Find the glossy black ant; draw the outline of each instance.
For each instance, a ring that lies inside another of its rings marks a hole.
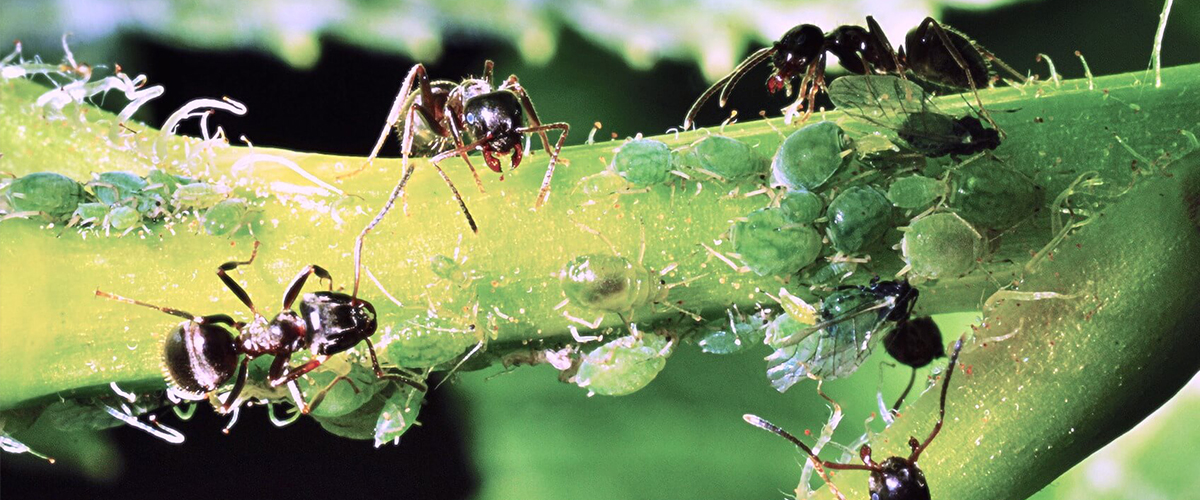
[[[864,470],[870,472],[868,487],[873,500],[930,500],[930,491],[925,476],[917,464],[920,455],[931,443],[941,430],[944,421],[946,396],[949,385],[964,339],[960,338],[955,344],[949,363],[940,396],[939,417],[932,431],[924,441],[920,442],[911,436],[908,443],[912,451],[907,458],[895,456],[888,458],[880,463],[874,462],[871,457],[872,451],[869,445],[863,445],[858,452],[864,465],[836,463],[822,460],[805,444],[793,435],[762,418],[751,414],[744,415],[743,419],[750,424],[773,433],[789,440],[807,454],[811,462],[838,498],[845,498],[836,488],[825,473],[825,469],[844,470]]]
[[[528,93],[513,74],[496,89],[492,85],[493,61],[487,60],[481,79],[468,78],[459,83],[430,80],[423,65],[418,63],[409,72],[395,100],[379,138],[366,163],[373,161],[393,127],[400,127],[403,174],[387,201],[375,217],[357,237],[355,251],[355,282],[353,296],[357,297],[361,266],[361,254],[364,238],[381,221],[404,191],[406,185],[415,168],[407,162],[409,156],[434,154],[430,162],[451,189],[472,231],[478,234],[478,227],[454,185],[439,165],[441,161],[459,155],[472,172],[479,190],[483,192],[482,182],[468,157],[469,151],[480,150],[488,167],[495,172],[502,173],[501,164],[495,155],[511,154],[511,169],[517,169],[525,152],[521,144],[526,134],[538,133],[550,160],[534,206],[538,209],[546,200],[557,159],[570,128],[566,122],[543,124],[538,117]],[[546,132],[560,129],[560,136],[552,150]],[[398,126],[403,114],[403,126]]]
[[[423,391],[427,390],[423,384],[399,375],[386,374],[380,367],[370,337],[377,329],[375,309],[371,303],[332,290],[332,278],[326,270],[316,265],[306,266],[289,285],[284,295],[281,311],[269,322],[258,312],[247,292],[226,273],[254,262],[259,245],[256,241],[250,260],[226,262],[218,267],[217,275],[241,302],[251,310],[255,319],[249,323],[237,321],[225,314],[198,316],[176,309],[156,305],[96,290],[96,296],[150,308],[185,319],[168,334],[163,343],[163,368],[165,377],[175,393],[184,399],[200,400],[215,392],[237,374],[233,386],[218,410],[226,414],[236,406],[247,379],[249,361],[260,356],[273,355],[274,359],[268,371],[268,382],[272,388],[286,384],[301,413],[308,413],[310,408],[305,402],[295,381],[333,356],[365,341],[376,376],[400,381]],[[330,282],[330,290],[299,295],[309,276],[314,275]],[[311,349],[313,359],[297,367],[291,367],[289,361],[292,355],[306,349]],[[299,315],[292,307],[297,298],[301,298]],[[319,393],[314,402],[324,395]]]
[[[770,47],[761,48],[741,62],[734,70],[707,89],[688,111],[683,124],[685,130],[691,127],[700,107],[720,90],[719,105],[724,108],[731,90],[749,70],[769,59],[774,69],[766,84],[771,94],[785,88],[791,96],[792,82],[797,76],[802,76],[798,94],[801,100],[808,100],[804,120],[813,112],[816,94],[825,88],[826,53],[834,53],[847,71],[859,74],[896,74],[904,79],[909,71],[916,77],[933,85],[973,91],[981,111],[983,107],[977,91],[978,85],[990,80],[992,62],[1023,82],[1025,78],[993,54],[959,32],[942,25],[929,16],[907,34],[904,45],[896,52],[873,16],[866,16],[867,27],[843,25],[826,34],[816,25],[804,24],[792,28]]]

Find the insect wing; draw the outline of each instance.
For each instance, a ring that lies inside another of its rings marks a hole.
[[[869,357],[875,345],[883,338],[891,324],[885,320],[896,306],[896,297],[879,298],[866,291],[854,289],[854,294],[846,300],[859,302],[833,318],[782,337],[779,334],[803,325],[787,316],[782,316],[772,324],[773,330],[769,336],[780,339],[769,343],[777,350],[767,357],[768,365],[767,376],[772,386],[782,393],[796,383],[810,375],[829,380],[850,376]],[[823,308],[829,307],[827,298]]]
[[[849,114],[883,126],[895,129],[901,125],[908,115],[923,112],[938,112],[931,100],[929,94],[913,82],[890,75],[847,75],[834,80],[828,87],[829,97],[836,107]]]

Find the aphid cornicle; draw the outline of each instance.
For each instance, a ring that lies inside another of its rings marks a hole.
[[[378,213],[357,237],[354,251],[355,275],[352,297],[357,297],[361,273],[361,254],[365,238],[382,220],[401,196],[416,166],[407,162],[410,156],[434,155],[429,161],[449,187],[473,232],[478,232],[478,227],[456,187],[438,164],[453,157],[461,157],[472,172],[479,190],[483,193],[483,185],[468,156],[468,152],[480,150],[489,168],[498,173],[502,171],[501,164],[496,155],[511,154],[511,170],[520,165],[524,153],[522,142],[526,134],[538,134],[550,159],[534,207],[539,207],[545,202],[559,154],[570,128],[566,122],[542,123],[526,90],[513,74],[497,87],[493,86],[493,62],[488,60],[481,78],[467,78],[460,83],[430,80],[423,64],[417,64],[409,71],[395,100],[379,137],[363,168],[376,158],[393,127],[400,133],[403,175]],[[555,146],[551,146],[546,132],[554,130],[561,132]]]
[[[992,64],[999,66],[1021,83],[1026,80],[1022,75],[966,36],[927,17],[907,34],[904,47],[894,50],[882,29],[871,15],[866,17],[867,28],[844,24],[825,34],[818,26],[803,24],[792,28],[770,47],[761,48],[741,62],[734,70],[707,89],[688,111],[683,126],[685,130],[691,127],[700,107],[712,96],[720,92],[719,105],[724,107],[733,88],[744,75],[762,62],[770,60],[774,70],[766,83],[771,94],[786,88],[790,96],[794,78],[801,77],[798,95],[808,103],[805,118],[813,112],[816,94],[825,88],[826,53],[835,53],[844,69],[857,74],[896,74],[902,77],[911,72],[915,77],[939,86],[970,90],[976,94],[976,102],[983,108],[976,89],[990,82]]]
[[[917,464],[918,459],[939,433],[944,423],[946,397],[950,382],[963,342],[961,337],[955,344],[947,369],[940,395],[938,419],[933,429],[923,443],[911,436],[908,443],[912,451],[908,457],[892,456],[881,462],[874,462],[871,457],[872,451],[868,445],[863,445],[859,452],[863,465],[838,463],[821,460],[809,447],[792,434],[756,415],[746,414],[742,418],[750,424],[785,438],[802,450],[838,498],[845,499],[825,473],[825,469],[844,470],[864,470],[870,473],[868,487],[872,500],[929,500],[931,495],[928,483],[923,472]]]
[[[218,267],[217,276],[253,314],[255,319],[249,323],[240,322],[225,314],[201,316],[95,290],[97,296],[150,308],[185,319],[163,340],[163,373],[177,395],[185,399],[202,400],[236,377],[219,410],[225,414],[240,404],[239,397],[246,383],[249,361],[260,356],[275,356],[267,375],[271,387],[287,385],[297,406],[306,414],[309,409],[295,381],[306,373],[318,367],[331,356],[365,341],[376,376],[400,381],[424,391],[424,384],[404,377],[385,373],[379,365],[370,338],[377,329],[375,308],[368,302],[333,290],[299,295],[310,274],[333,283],[331,277],[321,266],[307,265],[286,289],[280,313],[268,322],[257,310],[246,291],[226,273],[240,266],[253,264],[259,246],[256,242],[251,258],[243,262],[227,262]],[[314,358],[299,366],[289,366],[291,355],[309,348]],[[291,308],[300,299],[299,314]]]

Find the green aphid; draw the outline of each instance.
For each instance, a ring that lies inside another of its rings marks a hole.
[[[948,205],[974,227],[1000,231],[1010,228],[1038,212],[1043,207],[1043,190],[1024,175],[1008,168],[999,162],[980,159],[955,174]]]
[[[892,225],[892,203],[879,191],[870,187],[853,186],[840,193],[829,205],[826,212],[828,222],[827,233],[834,248],[839,251],[848,254],[857,253],[880,239]]]
[[[385,401],[377,419],[374,431],[374,447],[379,447],[388,443],[395,442],[415,423],[423,396],[414,388],[407,386],[402,386]]]
[[[559,276],[564,293],[571,302],[582,307],[610,312],[625,313],[642,306],[666,300],[669,289],[658,276],[641,265],[619,256],[603,254],[590,254],[577,257],[568,263]]]
[[[762,276],[791,274],[814,262],[821,252],[823,245],[821,235],[811,226],[793,221],[782,208],[763,208],[750,213],[745,219],[734,222],[731,231],[734,251],[749,268],[757,274]]]
[[[111,208],[109,212],[107,222],[108,226],[117,231],[123,231],[141,224],[142,220],[142,214],[135,209],[130,207],[119,205]]]
[[[767,160],[755,150],[755,148],[744,142],[728,137],[717,135],[710,135],[687,149],[682,155],[681,159],[687,166],[729,181],[739,180],[748,177],[765,173],[767,169]]]
[[[744,351],[748,348],[763,344],[766,324],[761,315],[744,316],[730,308],[727,312],[728,318],[711,321],[702,327],[697,342],[703,352],[714,354],[731,354]]]
[[[87,187],[92,191],[99,202],[112,205],[138,199],[142,196],[142,191],[148,184],[144,179],[137,175],[129,172],[119,172],[105,172],[97,175],[94,180],[88,182]]]
[[[966,221],[954,213],[936,213],[914,220],[905,231],[901,244],[903,255],[912,276],[929,279],[952,278],[964,275],[975,269],[985,250],[985,239]]]
[[[13,180],[7,187],[4,193],[8,206],[15,212],[41,212],[57,219],[63,219],[71,215],[80,203],[88,201],[89,196],[81,183],[60,174],[49,172],[39,172],[26,175]]]
[[[651,139],[635,139],[624,144],[619,148],[612,161],[612,169],[619,175],[631,183],[638,186],[650,186],[666,182],[669,178],[673,167],[671,159],[672,153],[665,143]]]
[[[245,199],[228,199],[219,202],[205,212],[203,226],[206,232],[211,235],[220,235],[233,234],[242,227],[249,224],[252,214],[257,212]]]
[[[159,169],[152,169],[146,177],[147,185],[142,191],[157,193],[165,199],[171,199],[173,194],[179,186],[196,182],[194,179],[171,174]]]
[[[938,200],[946,196],[949,192],[949,184],[945,181],[917,175],[913,175],[894,180],[888,189],[887,197],[895,206],[904,209],[922,209],[928,207]]]
[[[229,197],[232,191],[229,187],[221,185],[202,182],[179,185],[173,194],[171,204],[176,210],[187,209],[193,209],[198,210],[210,208]]]
[[[450,282],[460,286],[468,286],[474,279],[471,272],[465,269],[458,263],[448,256],[442,255],[437,255],[431,258],[431,266],[435,275]]]
[[[103,224],[105,219],[111,207],[103,203],[96,203],[82,203],[78,205],[71,218],[71,225],[77,225],[82,227],[99,226]]]
[[[822,198],[814,193],[806,191],[793,191],[789,190],[780,201],[780,207],[788,219],[794,222],[805,224],[811,223],[821,216],[825,206]]]
[[[824,121],[808,125],[796,131],[786,138],[775,155],[772,164],[774,182],[793,190],[815,191],[826,183],[842,166],[846,161],[847,139],[841,128],[833,122]]]
[[[372,370],[359,363],[350,363],[338,364],[347,368],[350,372],[343,375],[334,370],[318,370],[311,372],[297,381],[310,406],[310,415],[317,417],[335,417],[350,414],[370,401],[386,382],[377,379]],[[320,397],[321,391],[325,391]]]
[[[577,385],[587,389],[592,393],[609,396],[627,395],[637,391],[649,384],[665,366],[666,359],[671,353],[671,342],[665,337],[651,333],[641,333],[618,338],[599,347],[584,356],[574,379]]]

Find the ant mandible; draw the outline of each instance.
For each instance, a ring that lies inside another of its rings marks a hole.
[[[249,361],[260,356],[273,355],[274,359],[268,371],[268,382],[272,388],[287,384],[291,395],[303,414],[310,411],[295,381],[333,356],[365,341],[376,377],[400,381],[425,392],[424,384],[399,375],[386,374],[380,367],[370,337],[377,329],[375,309],[371,303],[332,290],[332,278],[326,270],[316,265],[308,265],[293,280],[284,294],[281,311],[269,322],[259,313],[246,291],[226,273],[238,267],[253,264],[259,245],[256,241],[250,260],[226,262],[218,267],[217,276],[254,315],[254,320],[248,323],[237,321],[225,314],[198,316],[176,309],[156,305],[96,290],[96,296],[150,308],[185,319],[168,334],[163,345],[163,372],[174,391],[185,399],[200,400],[215,392],[236,375],[234,385],[217,411],[227,413],[240,404],[238,400],[247,380]],[[300,293],[309,276],[314,275],[330,282],[330,290],[306,294],[301,298]],[[289,361],[292,354],[309,348],[314,357],[303,365],[291,368]],[[299,314],[291,308],[300,297]],[[323,391],[314,398],[314,405],[323,395]]]
[[[792,434],[756,415],[747,414],[742,417],[748,423],[789,440],[807,454],[811,462],[838,498],[845,498],[836,488],[825,473],[825,469],[844,470],[862,470],[870,472],[869,489],[872,500],[930,500],[930,491],[925,476],[917,464],[918,457],[931,443],[941,430],[944,421],[946,396],[949,385],[964,339],[960,338],[955,344],[949,363],[940,396],[939,417],[932,431],[924,441],[920,442],[911,436],[908,443],[912,451],[908,458],[895,456],[878,463],[872,460],[870,447],[864,444],[860,450],[860,457],[865,465],[846,464],[823,461],[806,445]]]
[[[819,27],[809,24],[797,25],[770,46],[756,51],[739,64],[734,70],[707,89],[688,111],[683,124],[685,130],[690,128],[701,106],[720,90],[719,105],[724,108],[732,89],[749,70],[769,59],[774,69],[767,81],[768,92],[774,93],[783,88],[790,97],[794,78],[803,74],[798,92],[799,100],[808,100],[802,121],[812,114],[816,94],[825,88],[826,53],[834,53],[847,71],[858,74],[897,74],[903,79],[910,70],[918,78],[934,85],[958,89],[970,89],[986,119],[995,127],[983,106],[977,92],[978,84],[989,81],[993,62],[1022,82],[1026,79],[1004,62],[960,32],[942,25],[929,16],[907,33],[904,46],[897,53],[873,16],[866,16],[867,27],[843,25],[826,34]]]
[[[456,156],[461,157],[470,169],[480,192],[484,190],[478,174],[468,158],[468,152],[479,149],[490,170],[501,174],[501,164],[496,155],[511,154],[511,169],[516,169],[521,162],[524,151],[521,144],[525,134],[538,134],[550,159],[534,208],[540,208],[547,198],[557,159],[570,128],[569,123],[561,122],[543,124],[539,119],[527,91],[521,86],[516,75],[512,75],[496,89],[492,83],[494,62],[487,60],[481,79],[468,78],[457,84],[449,81],[431,81],[423,64],[417,64],[409,71],[389,113],[386,123],[366,163],[374,161],[393,126],[400,127],[403,174],[387,201],[376,216],[362,231],[356,240],[354,298],[360,283],[361,253],[365,237],[391,209],[397,198],[403,196],[405,187],[415,167],[408,163],[409,156],[434,154],[430,162],[450,188],[472,231],[478,234],[478,228],[457,189],[439,165],[441,161]],[[560,130],[561,134],[552,150],[546,131]]]

